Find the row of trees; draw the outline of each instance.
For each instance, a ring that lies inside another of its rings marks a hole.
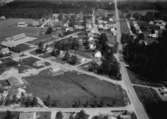
[[[88,119],[89,115],[85,113],[86,112],[82,110],[77,113],[76,114],[74,117],[74,113],[71,113],[71,114],[69,118],[70,119]],[[60,111],[56,113],[56,115],[55,119],[63,119],[63,113]]]
[[[75,116],[74,113],[71,113],[70,117],[68,118],[71,119],[88,119],[89,115],[85,113],[86,112],[82,110],[78,112],[77,112]],[[19,119],[19,113],[21,112],[15,112],[7,111],[7,113],[6,111],[3,119]],[[55,119],[63,119],[64,115],[63,117],[63,112],[60,111],[56,113]]]
[[[38,102],[36,97],[28,97],[22,96],[22,97],[18,99],[16,96],[17,95],[13,95],[12,97],[11,95],[9,99],[9,96],[7,99],[6,97],[5,105],[19,104],[20,104],[25,107],[33,107],[38,105]]]
[[[113,105],[117,105],[116,102],[116,100],[110,100],[110,102],[106,102],[105,99],[101,98],[94,98],[83,101],[79,99],[74,100],[70,102],[70,105],[67,101],[67,105],[66,102],[61,102],[61,100],[57,100],[53,99],[49,94],[45,99],[43,99],[44,104],[49,107],[61,107],[69,105],[67,106],[70,107],[75,108],[86,107],[90,107],[94,108],[99,107],[112,107]]]
[[[78,39],[70,38],[56,43],[55,44],[55,48],[59,50],[79,50],[79,43]]]
[[[167,20],[167,16],[164,11],[160,12],[162,11],[155,11],[157,10],[148,12],[145,14],[144,15],[137,12],[132,14],[133,13],[128,12],[130,13],[127,13],[126,17],[129,18],[132,16],[137,20],[143,21],[147,21],[148,22],[153,20],[160,19]]]

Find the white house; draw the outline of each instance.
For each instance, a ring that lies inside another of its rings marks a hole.
[[[17,27],[27,27],[29,25],[24,21],[19,22],[17,23]]]
[[[95,50],[96,49],[96,45],[94,43],[90,43],[89,46],[89,47],[91,50]]]
[[[102,58],[102,53],[99,51],[97,51],[94,55],[95,58],[100,59]]]
[[[1,54],[5,55],[10,53],[10,50],[7,48],[2,48],[0,51]]]

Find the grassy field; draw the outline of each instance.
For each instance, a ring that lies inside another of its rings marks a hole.
[[[127,104],[127,97],[125,93],[121,87],[104,81],[101,81],[93,77],[86,75],[82,74],[78,74],[75,72],[65,72],[63,75],[53,76],[53,74],[47,70],[43,71],[38,75],[25,78],[27,82],[28,82],[27,87],[28,92],[32,92],[34,95],[38,96],[43,99],[45,99],[48,95],[50,96],[52,100],[56,100],[57,104],[57,106],[62,107],[71,107],[73,103],[73,102],[77,101],[78,102],[79,101],[81,105],[87,103],[87,102],[92,103],[96,100],[101,101],[102,101],[104,105],[102,106],[123,106]]]
[[[136,87],[136,86],[134,87],[137,94],[140,100],[143,104],[150,118],[151,119],[164,119],[165,116],[166,118],[167,102],[163,102],[158,95],[155,90],[154,90],[150,88]]]
[[[30,19],[7,19],[7,20],[0,22],[0,40],[4,40],[6,37],[10,37],[14,35],[21,34],[19,33],[24,33],[29,36],[36,36],[38,34],[39,30],[39,28],[28,27],[26,28],[18,28],[17,26],[17,22],[19,21],[23,21],[28,22],[26,23],[33,21]]]

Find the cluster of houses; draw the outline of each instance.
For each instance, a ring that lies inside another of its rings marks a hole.
[[[0,99],[1,105],[5,104],[6,100],[13,97],[14,95],[17,99],[21,99],[22,94],[26,95],[26,92],[24,88],[23,89],[23,84],[20,83],[17,78],[13,77],[9,77],[9,78],[2,80],[0,80]],[[14,87],[16,88],[13,88]]]
[[[12,107],[20,107],[26,103],[21,101],[24,97],[25,101],[27,99],[32,99],[28,101],[32,101],[35,97],[37,101],[38,104],[42,106],[42,104],[40,103],[38,103],[39,101],[39,99],[38,98],[33,96],[32,94],[27,92],[26,89],[25,83],[21,77],[17,76],[12,76],[13,72],[14,74],[18,74],[18,70],[14,68],[12,68],[10,69],[5,72],[1,74],[0,87],[0,105],[7,106],[5,105]]]
[[[158,38],[159,36],[162,32],[162,31],[166,29],[166,22],[162,20],[153,20],[155,21],[151,21],[150,20],[149,25],[154,25],[158,27],[158,29],[156,29],[151,33],[148,35],[152,38]]]
[[[83,15],[81,14],[61,14],[56,13],[52,14],[49,18],[43,18],[39,21],[42,23],[40,27],[42,28],[50,26],[51,27],[52,27],[57,30],[59,29],[63,29],[66,32],[73,32],[75,30],[83,30],[85,28],[83,24],[84,20],[83,22]]]
[[[106,31],[108,32],[108,31],[113,35],[111,36],[115,36],[117,35],[117,31],[115,23],[113,19],[114,18],[108,17],[109,18],[105,19],[104,18],[99,16],[99,17],[96,16],[94,12],[93,11],[92,17],[92,21],[87,23],[86,27],[87,26],[88,37],[89,49],[95,52],[94,55],[95,60],[99,65],[101,64],[102,54],[99,50],[97,50],[96,42],[98,39],[98,38],[101,34],[102,33]],[[113,38],[112,40],[114,40]]]
[[[143,34],[143,35],[145,39],[143,41],[145,45],[148,45],[154,42],[157,42],[157,38],[159,38],[159,37],[166,28],[167,23],[165,22],[167,21],[161,20],[153,20],[148,22],[148,25],[147,23],[142,25],[146,25],[147,26],[143,26],[147,28],[147,31],[142,31],[141,27],[140,26],[136,20],[134,20],[136,19],[132,17],[130,18],[131,24],[131,28],[133,27],[135,31],[135,33],[132,31],[133,34],[131,34],[134,38],[135,39],[137,38],[137,34]]]

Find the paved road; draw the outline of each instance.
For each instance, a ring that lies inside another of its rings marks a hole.
[[[56,41],[53,40],[49,42],[46,43],[49,45],[50,45],[54,43],[55,42],[56,42],[69,38],[73,36],[75,36],[79,33],[81,32],[74,32],[74,33],[67,35],[61,38],[54,40]]]
[[[83,109],[87,112],[91,114],[92,113],[98,113],[111,112],[113,110],[129,110],[133,111],[133,106],[131,104],[127,104],[127,106],[123,107],[117,107],[101,108],[20,108],[22,107],[16,108],[6,107],[0,108],[0,111],[4,111],[8,110],[13,111],[51,111],[60,110],[64,112],[77,112]],[[50,67],[59,67],[63,69],[67,69],[69,71],[76,71],[83,74],[87,74],[87,75],[95,77],[99,80],[104,80],[108,82],[123,86],[123,88],[126,88],[123,82],[121,81],[116,81],[110,78],[104,76],[98,75],[94,73],[83,70],[78,67],[80,66],[73,66],[71,65],[58,63],[45,58],[40,57],[36,55],[29,53],[35,49],[35,47],[34,45],[30,45],[34,47],[34,48],[24,52],[25,55],[30,57],[30,56],[41,60],[42,61],[47,62],[51,64],[51,66],[48,66],[41,69],[36,70],[36,73],[38,73],[42,70],[46,69]],[[50,45],[55,42],[58,41],[77,35],[80,32],[76,32],[59,39],[55,41],[50,41],[49,44]],[[120,38],[120,35],[118,35],[118,38]],[[25,75],[21,75],[19,76],[23,76]],[[145,119],[147,118],[142,118]],[[141,119],[140,117],[139,119]]]
[[[0,112],[7,111],[23,112],[51,112],[51,119],[55,119],[56,113],[60,111],[64,113],[74,112],[76,113],[82,110],[84,110],[86,114],[90,115],[89,116],[89,119],[92,119],[93,116],[101,114],[113,114],[112,111],[117,111],[130,110],[131,108],[127,106],[128,107],[124,107],[108,108],[16,108],[6,107],[0,108]]]
[[[32,112],[39,111],[43,112],[48,111],[59,111],[61,110],[63,112],[79,112],[81,110],[85,110],[93,112],[97,112],[101,113],[106,112],[110,112],[116,110],[131,110],[129,106],[125,106],[127,107],[113,107],[97,108],[46,108],[36,107],[28,108],[30,107],[23,108],[19,108],[21,107],[17,108],[7,107],[0,108],[0,111],[15,111],[28,112]]]
[[[125,63],[119,60],[120,66],[120,71],[122,75],[122,80],[124,85],[125,85],[127,92],[128,95],[132,104],[133,105],[138,119],[149,119],[149,117],[148,117],[146,112],[142,104],[138,98],[136,93],[133,87],[133,85],[132,85],[128,75],[126,67],[124,65]],[[118,50],[119,59],[121,59],[122,61],[123,57],[122,59],[122,54],[120,54],[123,49],[121,42],[121,35],[120,22],[119,13],[118,9],[117,0],[114,0],[115,4],[115,11],[116,15],[117,27],[118,32],[117,37],[117,42],[119,43]]]

